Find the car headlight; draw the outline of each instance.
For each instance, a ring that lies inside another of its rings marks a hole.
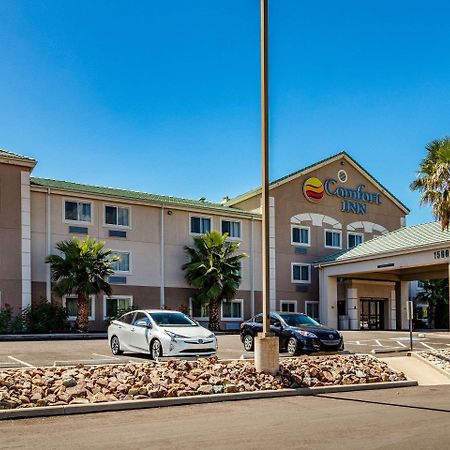
[[[207,337],[208,339],[212,338],[216,338],[215,334],[213,333],[209,334]]]
[[[165,329],[165,333],[170,336],[171,339],[173,340],[179,338],[186,338],[186,336],[180,335],[176,333],[166,330]]]
[[[302,330],[298,330],[297,333],[302,336],[304,337],[313,338],[318,338],[314,333]]]

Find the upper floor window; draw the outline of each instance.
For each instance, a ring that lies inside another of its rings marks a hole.
[[[203,234],[207,233],[211,231],[211,218],[207,217],[199,217],[191,216],[190,221],[190,232],[193,234]]]
[[[128,227],[130,222],[129,219],[130,212],[128,207],[121,207],[115,206],[105,205],[105,224],[108,225]]]
[[[291,229],[291,244],[296,245],[309,246],[310,244],[310,228],[308,227],[304,227],[292,226]]]
[[[341,232],[339,231],[329,230],[325,230],[325,247],[328,248],[335,248],[340,249],[341,247]]]
[[[356,246],[361,244],[363,241],[363,234],[359,233],[348,233],[348,248],[352,248]]]
[[[112,268],[117,272],[130,272],[130,252],[112,251],[111,252],[111,256],[118,256],[120,259],[116,262],[112,264]]]
[[[310,283],[311,281],[311,266],[310,264],[298,263],[292,263],[292,267],[291,280],[294,283]]]
[[[70,221],[85,222],[92,223],[92,212],[91,214],[92,207],[91,203],[78,201],[66,200],[64,202],[64,216],[65,220]]]
[[[222,234],[227,233],[230,238],[234,238],[237,239],[241,238],[241,225],[240,221],[222,220],[221,222]]]

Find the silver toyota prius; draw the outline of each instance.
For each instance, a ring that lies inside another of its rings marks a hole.
[[[163,356],[209,356],[216,353],[218,344],[216,336],[211,332],[181,312],[162,310],[137,310],[124,314],[119,318],[112,321],[108,328],[108,340],[113,354],[118,355],[124,352],[130,352],[149,353],[152,359],[157,359]]]

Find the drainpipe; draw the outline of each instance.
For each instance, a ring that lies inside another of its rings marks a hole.
[[[164,215],[165,209],[164,211],[164,206],[162,203],[161,207],[160,226],[160,308],[163,309],[165,308],[165,280],[164,259]]]
[[[46,215],[47,213],[46,222],[46,230],[47,256],[51,254],[52,249],[51,240],[51,193],[50,188],[47,188],[46,207]],[[51,301],[51,269],[50,264],[46,264],[46,297],[47,301]]]
[[[253,215],[251,219],[250,236],[250,297],[251,317],[255,316],[255,302],[254,279],[254,219]]]

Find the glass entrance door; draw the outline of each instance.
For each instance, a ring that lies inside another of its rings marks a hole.
[[[378,299],[361,299],[360,302],[361,309],[360,316],[360,330],[380,330],[384,329],[384,307],[385,301]]]

